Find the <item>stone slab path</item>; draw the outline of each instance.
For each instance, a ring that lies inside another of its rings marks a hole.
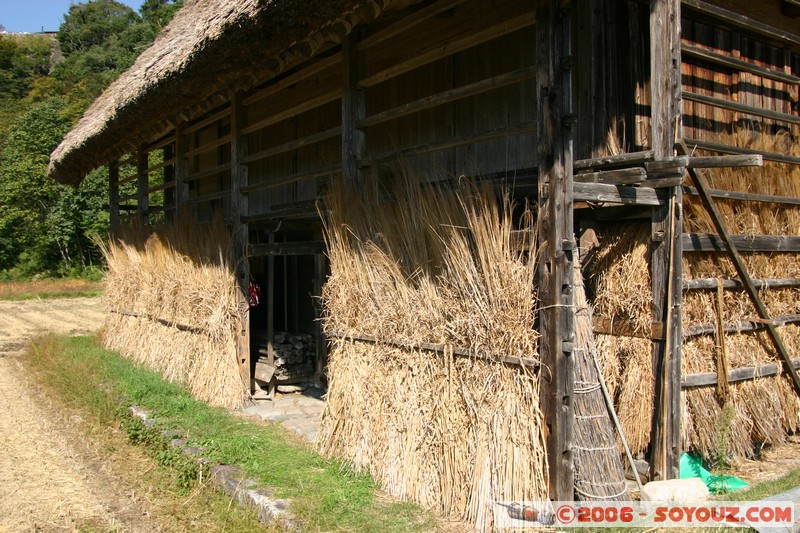
[[[243,409],[244,414],[275,422],[280,424],[287,429],[301,436],[310,443],[315,443],[321,418],[325,403],[322,397],[324,390],[318,388],[310,387],[302,392],[283,394],[277,392],[274,400],[253,400],[250,405]]]

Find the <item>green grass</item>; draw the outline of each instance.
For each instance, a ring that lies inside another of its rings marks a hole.
[[[100,422],[108,424],[120,418],[120,410],[113,398],[123,395],[126,403],[138,405],[152,412],[158,419],[158,428],[179,430],[190,445],[205,447],[203,455],[215,463],[241,466],[247,476],[274,490],[277,497],[292,499],[291,511],[313,531],[428,531],[436,529],[437,523],[431,513],[413,504],[392,502],[380,496],[375,482],[365,475],[352,472],[341,462],[321,457],[307,444],[277,425],[257,423],[195,400],[181,387],[164,381],[160,376],[100,347],[91,337],[64,338],[51,336],[38,339],[32,346],[30,361],[40,371],[48,384],[67,400],[86,407]],[[160,443],[154,447],[166,462],[180,462]],[[146,442],[150,437],[142,436],[139,428],[130,430],[133,436]]]
[[[45,300],[50,299],[76,298],[85,297],[97,297],[103,295],[103,290],[99,288],[98,289],[75,291],[31,292],[27,292],[5,295],[0,295],[0,300],[13,301],[20,301],[37,299],[41,299]]]
[[[741,490],[721,495],[716,496],[715,499],[730,501],[754,501],[764,499],[791,489],[800,486],[800,468],[795,468],[784,475],[776,479],[761,482]]]

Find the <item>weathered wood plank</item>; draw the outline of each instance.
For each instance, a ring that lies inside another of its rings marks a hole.
[[[184,130],[184,134],[190,134],[214,123],[231,114],[231,107],[227,106],[226,107],[194,123],[187,123],[183,121],[185,125]]]
[[[731,146],[724,144],[688,138],[684,140],[688,147],[693,148],[724,153],[739,154],[757,154],[762,155],[763,159],[767,160],[787,163],[800,165],[800,157],[793,156],[771,152]]]
[[[184,183],[195,181],[223,172],[227,171],[231,169],[231,163],[229,162],[207,168],[204,170],[199,172],[189,173],[183,179]]]
[[[249,240],[249,228],[242,218],[248,215],[248,198],[241,190],[248,185],[248,167],[243,160],[247,154],[247,137],[240,132],[245,119],[245,113],[241,102],[242,96],[238,92],[233,94],[231,101],[231,172],[230,211],[232,230],[232,256],[237,287],[236,298],[237,307],[239,312],[240,326],[237,332],[237,351],[241,377],[248,393],[252,393],[252,385],[250,373],[251,363],[250,340],[249,290],[250,271],[246,253]]]
[[[792,197],[767,195],[717,189],[711,189],[708,192],[712,198],[719,199],[749,201],[771,203],[790,205],[800,205],[800,198]],[[698,193],[696,187],[687,187],[684,187],[684,194],[697,195]]]
[[[438,106],[454,102],[469,97],[481,94],[533,78],[535,74],[535,67],[527,67],[520,69],[432,95],[369,116],[359,121],[359,127],[366,127],[402,117]]]
[[[230,143],[231,139],[231,134],[225,135],[211,142],[206,143],[201,145],[196,148],[188,150],[184,153],[185,157],[189,157],[210,151],[226,144]]]
[[[749,31],[758,33],[766,37],[785,43],[796,45],[800,45],[800,36],[755,20],[751,18],[708,3],[702,0],[682,0],[682,4],[691,8],[701,13],[708,15],[732,25]]]
[[[295,73],[291,74],[280,80],[254,92],[242,100],[242,105],[249,106],[259,101],[274,95],[298,83],[337,65],[342,62],[342,56],[339,52],[330,56],[309,64],[301,70]]]
[[[250,163],[313,144],[340,136],[342,132],[341,126],[337,126],[304,137],[275,146],[247,155],[243,160],[246,163]]]
[[[149,206],[149,196],[148,192],[149,184],[149,175],[147,171],[148,165],[148,153],[142,149],[137,151],[137,190],[136,194],[137,204],[137,215],[140,223],[145,227],[148,223],[148,218],[147,214]]]
[[[535,18],[535,13],[527,13],[466,36],[417,55],[362,79],[359,86],[363,88],[372,86],[453,54],[529,26],[533,25]]]
[[[653,340],[653,367],[655,371],[655,413],[651,435],[652,471],[654,479],[671,479],[679,477],[681,419],[680,388],[681,348],[682,256],[681,240],[677,238],[682,232],[682,190],[678,187],[666,189],[667,200],[660,208],[654,209],[651,224],[652,253],[651,258],[651,278],[653,301],[653,322],[663,322],[665,326],[665,340]],[[680,0],[650,0],[650,68],[651,144],[657,165],[665,164],[674,167],[673,146],[680,134],[681,114]]]
[[[387,27],[382,29],[377,32],[362,39],[357,45],[357,49],[362,51],[375,46],[406,32],[429,19],[443,12],[454,8],[465,2],[465,0],[442,0],[429,5],[416,11],[410,15]]]
[[[300,181],[334,174],[341,171],[341,165],[337,164],[320,168],[296,173],[261,182],[255,183],[242,188],[242,192],[248,194],[255,192],[277,187]]]
[[[763,157],[759,154],[745,154],[743,155],[713,156],[694,156],[689,158],[688,168],[720,168],[743,167],[759,167],[763,166]]]
[[[581,201],[602,202],[635,205],[641,205],[658,206],[664,203],[662,196],[654,189],[646,187],[641,187],[623,186],[595,183],[574,183],[573,188],[574,201]]]
[[[646,175],[645,169],[638,167],[593,172],[577,174],[573,176],[574,183],[600,183],[614,185],[621,185],[639,183],[645,179]]]
[[[800,237],[794,236],[782,236],[760,235],[756,236],[738,235],[731,235],[730,239],[738,250],[742,252],[800,252]],[[707,234],[687,233],[682,236],[683,244],[685,251],[698,252],[724,252],[728,250],[724,238],[714,234]]]
[[[781,365],[776,363],[771,363],[752,367],[745,367],[732,370],[728,372],[728,382],[731,383],[753,380],[762,377],[768,377],[778,374]],[[717,382],[717,372],[708,372],[685,375],[681,383],[681,389],[690,389],[703,387],[716,386]],[[800,369],[800,360],[793,360],[792,364],[795,369]]]
[[[614,168],[627,167],[644,164],[645,162],[654,160],[655,154],[651,149],[646,151],[625,153],[617,155],[607,156],[577,160],[573,164],[573,169],[577,171],[593,169],[597,170]]]
[[[773,278],[769,279],[751,279],[753,286],[759,289],[772,289],[800,287],[800,279],[778,278]],[[717,288],[719,281],[717,278],[703,278],[699,279],[684,280],[683,286],[685,290],[713,290]],[[724,289],[743,289],[745,285],[739,280],[726,279],[721,281]]]
[[[769,119],[794,124],[800,124],[800,117],[793,115],[753,106],[742,104],[725,99],[700,94],[687,91],[683,91],[682,95],[684,99],[711,106]]]
[[[728,67],[736,70],[748,72],[767,78],[785,83],[796,85],[800,83],[800,78],[790,74],[757,65],[757,64],[714,52],[688,43],[682,43],[681,46],[682,53],[687,56],[704,60]]]
[[[562,59],[570,55],[570,4],[557,0],[536,0],[536,30],[537,104],[538,142],[538,233],[541,252],[538,265],[540,310],[539,315],[540,340],[539,347],[542,364],[550,371],[542,381],[541,404],[547,428],[547,445],[550,499],[555,500],[572,500],[574,496],[573,433],[573,391],[574,385],[572,349],[575,337],[573,314],[573,255],[574,251],[572,165],[572,131],[563,119],[572,113],[571,68],[563,68]]]
[[[800,315],[783,315],[765,319],[756,318],[741,321],[725,323],[723,326],[724,333],[732,334],[756,331],[766,329],[768,325],[777,327],[789,324],[800,322]],[[684,337],[711,335],[717,334],[717,324],[695,324],[684,329]]]
[[[277,113],[272,114],[263,119],[250,124],[242,129],[242,134],[246,135],[265,128],[302,113],[308,111],[337,100],[341,99],[341,90],[337,88],[336,89],[328,91],[298,103]]]
[[[363,169],[358,165],[364,158],[366,151],[366,138],[364,129],[358,125],[364,119],[366,112],[365,91],[359,84],[364,74],[365,63],[364,52],[359,51],[357,47],[360,31],[355,31],[346,37],[342,44],[343,71],[342,106],[342,126],[341,141],[342,153],[341,166],[344,179],[352,184],[363,183]]]

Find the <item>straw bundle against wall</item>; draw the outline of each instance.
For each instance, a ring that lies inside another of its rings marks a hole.
[[[329,391],[319,441],[322,452],[345,457],[356,469],[368,471],[394,496],[415,500],[473,524],[481,531],[492,528],[492,501],[543,501],[547,496],[545,449],[537,369],[490,360],[496,355],[536,359],[537,339],[534,327],[534,253],[518,251],[512,244],[512,206],[490,192],[465,184],[452,190],[420,185],[409,179],[400,179],[390,194],[380,195],[376,189],[354,191],[335,185],[328,202],[326,229],[332,272],[323,290],[324,328],[331,335],[401,340],[408,345],[431,343],[446,346],[439,352],[399,346],[389,342],[366,342],[340,338],[332,343],[329,361]],[[532,216],[527,210],[521,216],[520,228],[534,244]],[[456,355],[456,348],[484,355],[487,359]]]
[[[652,317],[649,261],[650,224],[605,225],[597,232],[601,245],[587,269],[593,291],[596,316],[633,324],[641,337],[598,335],[598,343],[604,358],[604,372],[615,397],[624,429],[634,451],[643,452],[648,447],[653,408],[653,375],[649,334]],[[800,422],[800,405],[787,377],[780,375],[731,384],[728,398],[722,398],[714,387],[684,391],[684,447],[697,450],[707,457],[750,457],[760,443],[774,444],[783,442],[787,433],[796,431]],[[800,235],[800,209],[772,204],[718,199],[717,203],[732,234],[755,235]],[[795,165],[767,162],[763,168],[710,169],[705,172],[713,188],[781,196],[800,197],[800,169]],[[765,333],[723,334],[728,355],[727,366],[729,370],[779,361],[778,357]],[[753,278],[800,278],[800,258],[795,254],[748,253],[742,255]],[[683,373],[716,372],[721,339],[710,336],[686,337],[683,347]],[[738,279],[735,269],[725,254],[686,252],[683,259],[683,274],[685,280],[707,278]],[[719,307],[715,291],[684,291],[683,326],[716,323]],[[736,135],[719,138],[720,142],[754,149],[800,155],[800,149],[782,137],[742,132]],[[772,316],[800,314],[800,289],[769,289],[760,292]],[[758,316],[745,292],[725,290],[722,304],[723,322],[730,324]],[[684,232],[717,233],[711,220],[697,197],[685,196]],[[800,327],[790,325],[778,329],[790,352],[797,354],[800,346]]]
[[[236,407],[243,403],[247,392],[237,364],[236,334],[242,323],[242,318],[236,305],[235,282],[230,263],[230,238],[225,226],[218,222],[201,227],[186,221],[153,231],[129,229],[111,239],[104,248],[108,268],[104,300],[110,311],[102,338],[107,346],[138,362],[163,373],[166,379],[186,385],[194,396],[213,405]]]

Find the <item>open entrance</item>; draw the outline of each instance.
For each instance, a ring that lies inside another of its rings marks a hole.
[[[251,298],[256,297],[258,301],[250,310],[251,375],[254,381],[256,397],[266,392],[271,398],[277,386],[311,383],[322,385],[326,350],[325,339],[321,329],[319,299],[326,271],[323,242],[318,240],[318,228],[287,228],[263,230],[251,233],[251,243],[249,247],[251,282]]]

